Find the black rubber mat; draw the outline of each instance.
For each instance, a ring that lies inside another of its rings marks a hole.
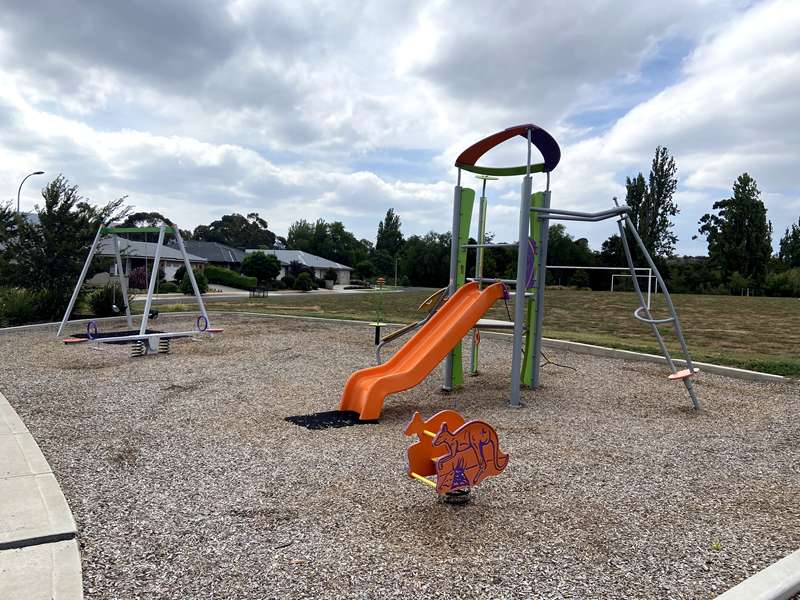
[[[365,421],[360,421],[358,413],[350,411],[340,411],[336,410],[316,413],[305,415],[285,417],[285,420],[292,423],[306,428],[312,430],[317,430],[346,427],[355,425],[374,424],[378,422],[377,420]]]

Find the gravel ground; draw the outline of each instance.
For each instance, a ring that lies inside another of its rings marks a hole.
[[[381,423],[313,432],[285,422],[284,417],[336,408],[348,373],[372,363],[372,331],[361,325],[226,315],[214,322],[227,330],[212,341],[173,341],[173,355],[129,360],[127,347],[64,347],[42,330],[0,335],[0,388],[35,436],[60,481],[78,523],[87,598],[365,598],[406,597],[457,598],[710,598],[800,546],[800,389],[797,385],[755,384],[703,373],[697,383],[704,410],[694,413],[682,385],[667,381],[662,366],[557,352],[551,358],[578,371],[547,366],[544,371],[545,389],[524,394],[525,409],[507,408],[509,339],[484,336],[483,374],[451,396],[438,393],[438,373],[413,389],[388,399]],[[504,475],[485,481],[467,507],[438,504],[431,489],[405,477],[404,426],[416,408],[425,416],[448,407],[494,424],[511,461]],[[178,318],[158,325],[170,331],[191,323]]]

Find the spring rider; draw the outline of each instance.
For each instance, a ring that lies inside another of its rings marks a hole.
[[[415,413],[405,431],[406,436],[417,436],[418,440],[408,448],[408,476],[435,488],[439,497],[450,503],[464,503],[468,501],[471,487],[476,486],[487,477],[499,475],[508,464],[509,456],[500,450],[497,434],[489,424],[479,420],[466,421],[460,414],[452,410],[443,410],[425,421],[419,412]],[[435,474],[436,480],[428,479]]]

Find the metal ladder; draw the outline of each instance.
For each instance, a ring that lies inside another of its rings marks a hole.
[[[626,211],[620,215],[617,222],[626,258],[631,275],[631,279],[640,304],[633,314],[634,318],[650,325],[652,331],[671,371],[670,380],[681,380],[684,384],[691,399],[694,409],[699,409],[700,405],[692,381],[694,374],[700,370],[694,367],[682,330],[678,316],[666,285],[659,271]],[[637,278],[632,256],[625,231],[630,231],[662,290],[664,299],[671,316],[663,319],[654,319],[648,307]],[[677,338],[679,342],[686,366],[684,370],[678,370],[672,357],[658,328],[662,324],[670,324],[674,329]],[[616,197],[613,202],[619,206]]]

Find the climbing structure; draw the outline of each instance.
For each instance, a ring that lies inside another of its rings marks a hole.
[[[540,387],[540,364],[538,358],[541,352],[549,224],[553,220],[595,222],[616,218],[633,284],[640,305],[633,313],[634,318],[647,324],[654,335],[671,372],[669,379],[683,381],[695,409],[700,406],[691,380],[698,370],[694,368],[672,300],[665,283],[628,215],[629,207],[616,205],[612,208],[594,213],[551,208],[550,176],[560,161],[561,154],[557,142],[544,130],[533,123],[512,127],[484,138],[463,151],[455,161],[458,172],[454,198],[449,294],[453,294],[467,282],[476,282],[479,286],[500,282],[513,286],[515,299],[513,321],[503,323],[478,321],[475,328],[505,328],[513,330],[510,401],[511,406],[520,406],[520,386]],[[517,242],[502,244],[486,243],[486,181],[494,178],[523,175],[522,180]],[[626,231],[632,237],[660,286],[669,315],[658,319],[653,317],[639,285]],[[483,272],[483,248],[510,245],[517,248],[517,270],[515,280],[506,280],[485,276]],[[491,149],[515,137],[526,139],[527,159],[524,165],[513,167],[484,167],[477,164],[478,160]],[[477,244],[469,244],[469,231],[475,192],[461,185],[462,171],[476,173],[483,181],[483,191],[480,201]],[[461,348],[459,343],[446,358],[443,389],[451,389],[463,383]],[[658,325],[672,325],[680,347],[686,368],[679,369],[666,346]],[[476,277],[471,279],[466,278],[466,252],[469,247],[477,248]],[[473,372],[478,368],[479,335],[474,334],[471,362]],[[544,189],[533,193],[533,174],[543,174]],[[542,156],[542,162],[532,163],[532,148],[536,148]]]
[[[551,135],[537,125],[525,124],[506,129],[477,142],[462,152],[456,160],[457,182],[454,191],[449,284],[445,294],[426,300],[432,311],[426,318],[389,335],[377,344],[380,364],[380,349],[389,341],[419,328],[415,335],[385,363],[353,373],[347,381],[339,410],[358,412],[362,420],[378,419],[385,396],[415,386],[444,359],[444,390],[451,390],[463,383],[461,340],[472,330],[471,372],[477,372],[480,328],[513,330],[509,405],[519,407],[521,386],[540,387],[540,363],[549,225],[553,220],[595,222],[616,218],[633,284],[640,306],[633,311],[634,318],[648,325],[656,339],[671,373],[669,379],[683,382],[695,409],[700,407],[692,382],[695,372],[678,317],[665,283],[628,215],[629,207],[619,205],[594,213],[551,208],[550,177],[562,157],[559,146]],[[522,176],[517,242],[501,244],[487,243],[485,238],[487,206],[486,184],[489,180],[511,176]],[[669,315],[664,318],[654,318],[639,285],[628,236],[635,242],[660,286]],[[511,246],[517,248],[516,279],[489,278],[483,271],[483,252],[486,247]],[[526,163],[513,167],[483,167],[476,163],[487,152],[505,141],[522,137],[526,142]],[[480,200],[477,243],[469,244],[469,232],[476,191],[462,186],[462,171],[475,173],[484,181]],[[514,315],[507,321],[481,319],[496,300],[514,298]],[[671,355],[659,328],[660,324],[673,326],[686,367],[681,369]],[[466,278],[467,252],[469,248],[477,248],[476,277]],[[533,174],[541,174],[544,181],[543,189],[533,192]],[[542,162],[531,162],[534,147],[541,154]]]

